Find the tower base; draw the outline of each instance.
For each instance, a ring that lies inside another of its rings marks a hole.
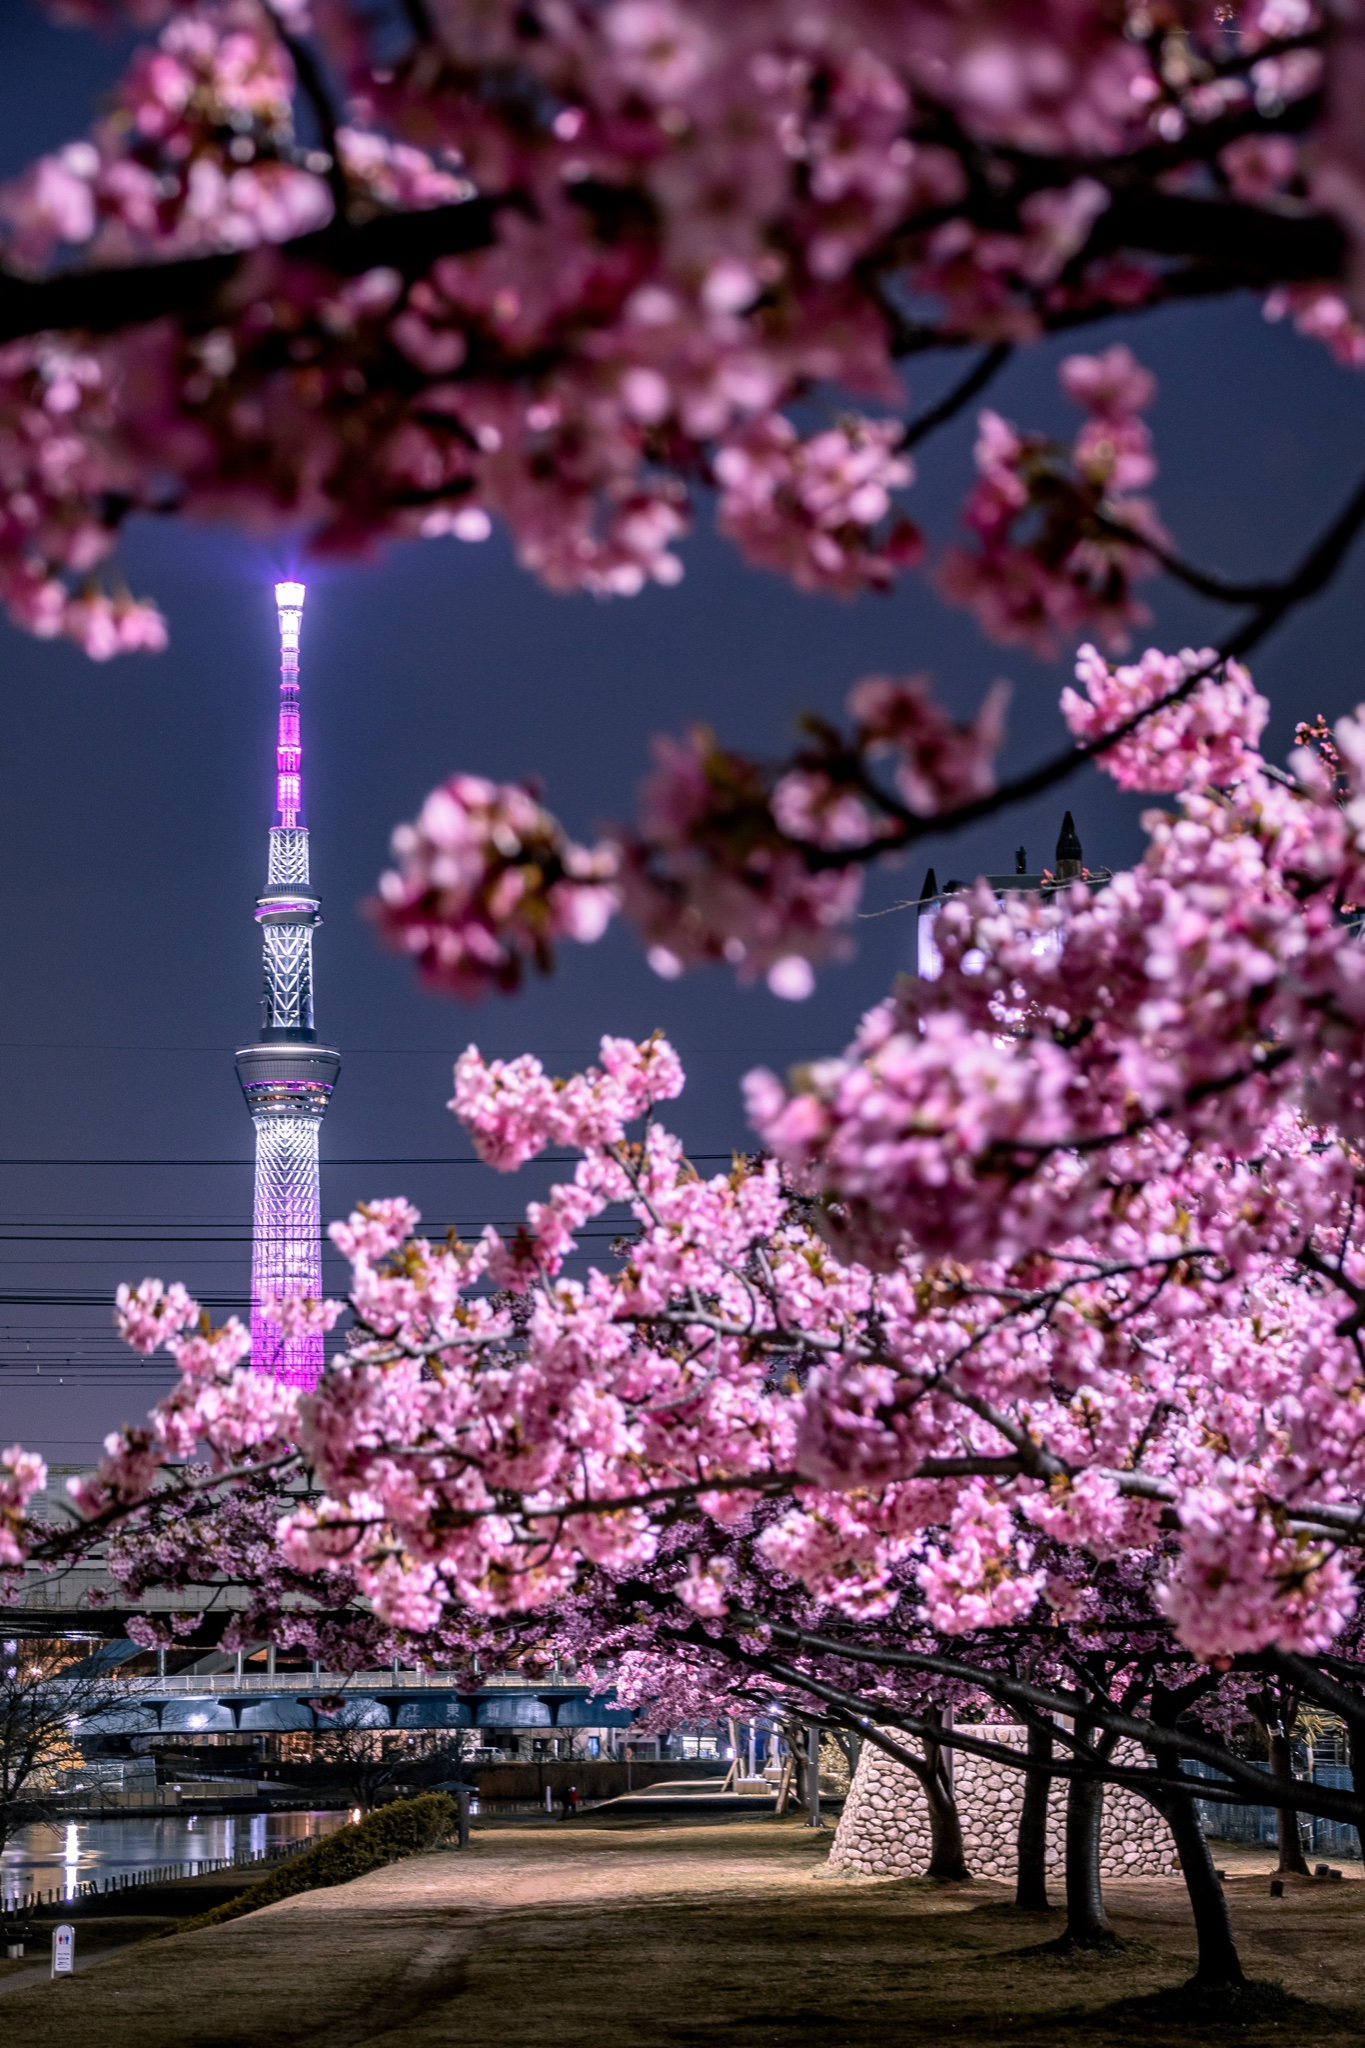
[[[308,1391],[317,1384],[325,1365],[321,1333],[286,1334],[279,1324],[263,1315],[262,1304],[269,1297],[322,1298],[319,1163],[319,1130],[341,1062],[335,1049],[303,1043],[271,1043],[239,1049],[235,1062],[256,1132],[251,1329],[253,1367],[271,1373],[286,1384]]]

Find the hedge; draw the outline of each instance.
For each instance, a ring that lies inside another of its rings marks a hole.
[[[220,1924],[304,1891],[343,1884],[394,1861],[429,1848],[453,1831],[456,1824],[456,1803],[445,1793],[429,1793],[387,1805],[357,1823],[347,1824],[247,1888],[235,1898],[203,1914],[183,1920],[166,1933],[180,1933]]]

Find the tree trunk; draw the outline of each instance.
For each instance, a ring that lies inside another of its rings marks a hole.
[[[1113,1948],[1119,1944],[1105,1912],[1100,1871],[1100,1832],[1103,1808],[1104,1785],[1099,1779],[1077,1777],[1069,1782],[1065,1826],[1065,1874],[1067,1926],[1057,1945],[1061,1948]]]
[[[1358,1799],[1365,1793],[1365,1727],[1355,1720],[1346,1722],[1348,1746],[1348,1756],[1351,1772],[1353,1789]],[[1365,1830],[1358,1823],[1356,1829],[1359,1851],[1365,1861]]]
[[[795,1804],[802,1809],[808,1805],[808,1783],[809,1771],[807,1759],[803,1753],[804,1743],[799,1747],[793,1746],[791,1753],[794,1767],[795,1791]]]
[[[1193,1914],[1198,1944],[1198,1964],[1190,1985],[1205,1988],[1240,1987],[1245,1981],[1233,1937],[1224,1891],[1214,1867],[1193,1799],[1189,1794],[1169,1794],[1159,1806],[1172,1831]]]
[[[931,1856],[926,1875],[935,1878],[949,1880],[966,1880],[971,1875],[966,1865],[959,1810],[940,1768],[936,1769],[921,1780],[925,1793],[931,1832]]]
[[[924,1745],[924,1772],[918,1775],[925,1794],[931,1833],[931,1856],[926,1875],[939,1879],[961,1881],[969,1878],[962,1836],[960,1815],[948,1769],[948,1760],[942,1746],[926,1738]],[[939,1721],[938,1711],[934,1708],[927,1717],[932,1722]]]
[[[1016,1908],[1026,1911],[1047,1911],[1049,1903],[1046,1880],[1047,1828],[1053,1746],[1052,1734],[1045,1728],[1029,1726],[1027,1742],[1030,1765],[1025,1777],[1023,1801],[1018,1825],[1017,1854]]]
[[[1296,1809],[1277,1808],[1277,1826],[1279,1853],[1277,1869],[1281,1873],[1308,1875],[1308,1866],[1302,1852]],[[1266,1728],[1271,1773],[1277,1777],[1290,1778],[1293,1774],[1292,1738],[1280,1729],[1271,1726]]]

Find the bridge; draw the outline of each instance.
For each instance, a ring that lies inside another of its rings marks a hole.
[[[561,1733],[628,1729],[635,1719],[634,1711],[618,1706],[613,1690],[596,1693],[587,1685],[570,1681],[544,1683],[500,1675],[474,1690],[449,1675],[404,1670],[369,1673],[329,1673],[316,1668],[310,1673],[192,1672],[129,1682],[127,1693],[77,1724],[73,1734],[100,1735],[324,1732],[339,1726],[386,1730],[472,1730]]]

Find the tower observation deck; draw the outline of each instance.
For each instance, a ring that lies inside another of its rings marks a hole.
[[[262,931],[264,980],[260,1040],[237,1051],[236,1069],[256,1133],[251,1326],[253,1366],[303,1389],[315,1386],[323,1367],[323,1337],[315,1333],[288,1335],[261,1311],[268,1296],[322,1296],[318,1134],[341,1063],[337,1050],[318,1043],[314,1026],[312,943],[321,908],[310,884],[309,837],[304,814],[298,654],[305,586],[288,581],[275,586],[281,653],[275,813],[270,833],[266,884],[254,911]]]

